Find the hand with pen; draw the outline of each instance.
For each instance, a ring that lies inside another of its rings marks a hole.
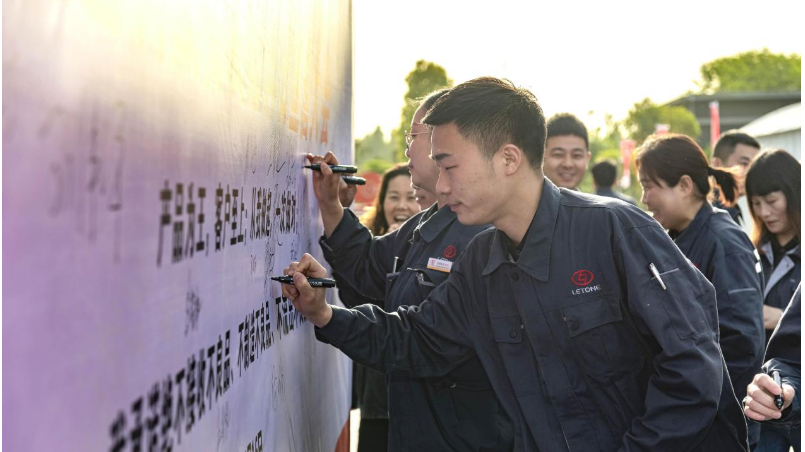
[[[779,384],[775,382],[775,379],[779,380],[779,376],[775,377],[764,373],[755,374],[754,380],[747,387],[747,395],[744,399],[743,403],[744,407],[744,413],[747,417],[756,421],[765,421],[773,419],[780,419],[783,411],[790,406],[795,395],[795,391],[793,387],[786,383]]]
[[[325,326],[330,320],[332,316],[332,309],[325,300],[325,288],[312,288],[306,278],[327,278],[327,270],[309,254],[305,253],[299,262],[293,262],[283,271],[284,275],[293,277],[293,285],[287,284],[282,284],[282,292],[285,297],[291,300],[295,308],[309,321],[319,327]]]
[[[329,237],[343,217],[343,207],[348,207],[354,199],[357,192],[357,186],[353,184],[347,184],[341,177],[339,173],[334,173],[330,167],[339,164],[336,156],[332,152],[328,152],[323,156],[308,154],[307,159],[311,165],[319,164],[319,170],[312,171],[313,185],[314,194],[318,203],[324,227],[325,236]]]

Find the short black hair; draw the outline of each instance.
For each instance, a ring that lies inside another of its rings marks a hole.
[[[729,130],[720,135],[713,148],[712,156],[718,158],[724,163],[734,152],[737,144],[743,144],[760,150],[761,146],[757,140],[751,136],[743,132],[736,130]]]
[[[546,123],[544,114],[534,94],[523,88],[518,88],[509,80],[490,77],[479,77],[460,84],[452,88],[438,99],[423,119],[422,123],[433,126],[455,123],[461,136],[477,145],[489,161],[503,144],[510,143],[522,149],[532,168],[540,168],[545,147],[546,133]]]
[[[599,187],[612,187],[615,182],[617,174],[617,167],[614,161],[610,159],[606,159],[597,163],[592,167],[591,172],[596,185]]]
[[[589,152],[588,132],[584,124],[575,116],[569,113],[561,113],[553,116],[548,120],[547,127],[547,137],[571,135],[584,139],[585,146]]]
[[[443,88],[434,91],[420,98],[420,107],[424,107],[426,111],[431,109],[435,102],[441,97],[449,91],[449,88]]]

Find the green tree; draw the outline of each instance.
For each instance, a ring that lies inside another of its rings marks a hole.
[[[405,80],[408,86],[408,90],[404,97],[404,104],[402,109],[400,126],[392,131],[391,143],[394,149],[394,157],[397,162],[405,161],[404,151],[406,147],[404,137],[404,131],[410,128],[411,121],[421,98],[438,89],[452,86],[453,82],[447,75],[446,69],[435,63],[423,60],[419,60],[412,71],[406,76]]]
[[[608,151],[614,149],[620,152],[620,142],[623,138],[620,122],[615,121],[611,114],[605,114],[605,126],[588,131],[589,145],[589,149],[591,153],[591,162],[594,162],[602,152]]]
[[[684,134],[696,139],[701,133],[701,129],[693,113],[680,106],[659,106],[652,102],[648,97],[640,102],[635,103],[624,121],[624,126],[629,137],[637,142],[638,147],[650,135],[655,133],[657,124],[669,125],[669,132]]]
[[[786,55],[773,53],[765,49],[745,52],[732,56],[716,59],[701,66],[700,71],[702,79],[699,84],[703,93],[724,92],[770,91],[801,91],[801,56],[797,54]]]
[[[363,168],[364,164],[371,160],[384,160],[392,162],[395,156],[394,149],[389,141],[386,141],[379,125],[373,132],[361,138],[355,140],[355,163],[359,168]]]

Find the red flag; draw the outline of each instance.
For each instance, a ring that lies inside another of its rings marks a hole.
[[[717,140],[720,135],[720,122],[719,101],[712,101],[709,103],[711,123],[710,128],[710,132],[711,148],[714,146]]]

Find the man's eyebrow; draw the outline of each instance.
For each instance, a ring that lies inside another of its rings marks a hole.
[[[451,156],[451,154],[442,152],[443,153],[441,153],[434,155],[433,154],[429,157],[433,160],[437,162],[438,162],[446,158]]]

